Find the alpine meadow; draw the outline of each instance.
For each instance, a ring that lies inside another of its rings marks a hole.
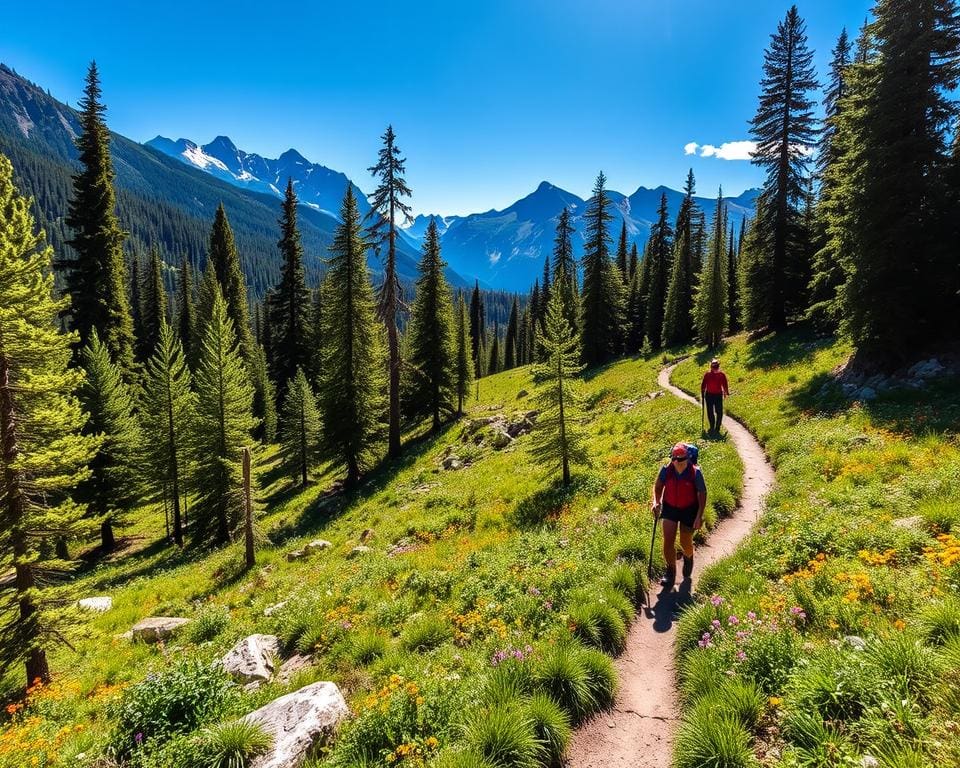
[[[486,4],[471,8],[289,7],[281,13],[211,1],[181,18],[107,1],[99,22],[64,5],[39,24],[13,9],[0,49],[0,246],[0,768],[918,768],[960,765],[960,4],[952,0],[852,0],[785,7],[765,2]],[[293,140],[350,171],[335,171],[290,148],[275,158],[241,149],[222,133],[207,145],[183,138],[216,127],[268,152]],[[76,100],[73,108],[12,66],[33,69]],[[525,195],[544,168],[585,197],[545,180]]]

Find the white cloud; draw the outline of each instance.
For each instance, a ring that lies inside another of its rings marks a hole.
[[[705,157],[714,157],[725,160],[750,160],[752,152],[756,151],[756,143],[748,140],[739,140],[741,141],[725,142],[718,147],[711,144],[707,144],[700,146],[700,156]]]
[[[500,260],[502,255],[500,251],[493,251],[488,255],[490,266],[495,266]]]
[[[683,146],[685,155],[689,155],[696,154],[697,149],[699,145],[695,142],[690,142]]]

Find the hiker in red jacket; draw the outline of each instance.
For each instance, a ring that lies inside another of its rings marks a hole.
[[[676,580],[676,535],[679,527],[681,548],[683,555],[683,581],[691,579],[694,560],[693,532],[702,526],[707,494],[705,482],[700,468],[690,460],[690,449],[685,443],[679,442],[671,449],[671,463],[661,468],[653,489],[652,514],[662,520],[663,552],[666,563],[666,572],[660,583],[669,590]]]
[[[729,396],[729,391],[727,377],[720,369],[719,360],[715,358],[711,361],[710,370],[704,374],[701,385],[701,394],[702,402],[705,402],[710,428],[710,433],[719,434],[721,424],[723,416],[723,396]]]

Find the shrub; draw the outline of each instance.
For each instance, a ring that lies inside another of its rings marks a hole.
[[[592,681],[580,648],[574,643],[566,642],[545,648],[541,657],[534,666],[534,682],[538,689],[546,693],[570,715],[573,722],[579,722],[596,708],[596,702],[591,689]]]
[[[404,649],[411,652],[420,651],[429,651],[441,645],[453,636],[453,631],[449,624],[439,616],[431,614],[419,617],[407,624],[401,636],[401,644]]]
[[[636,568],[625,562],[619,562],[613,566],[609,575],[608,580],[611,588],[635,604],[638,603],[642,593],[640,586]]]
[[[458,750],[447,750],[440,754],[436,760],[432,764],[431,768],[498,768],[482,757],[484,756],[474,749],[469,748]]]
[[[828,650],[814,655],[807,666],[798,673],[792,676],[787,694],[791,701],[791,708],[815,710],[827,721],[858,719],[875,692],[875,685],[867,678],[865,665],[860,657],[861,652],[839,652]]]
[[[190,642],[197,644],[214,639],[226,629],[230,621],[230,615],[226,606],[216,605],[209,605],[200,609],[196,616],[187,626],[187,637]]]
[[[769,695],[782,691],[797,661],[799,653],[797,637],[790,628],[782,628],[754,632],[742,647],[745,657],[740,666],[740,671],[743,676],[752,679],[764,693]]]
[[[942,645],[952,638],[960,637],[960,600],[951,597],[928,605],[920,613],[918,620],[919,629],[923,637],[929,642],[936,645]]]
[[[723,670],[719,666],[721,660],[718,654],[699,650],[693,650],[684,655],[680,670],[680,686],[681,694],[685,702],[692,704],[701,697],[714,691],[718,688],[725,678]]]
[[[485,704],[492,705],[505,704],[520,698],[530,690],[532,682],[530,678],[529,671],[520,661],[508,658],[492,670],[484,680],[483,691],[483,700]]]
[[[150,673],[142,682],[125,689],[112,714],[115,724],[111,743],[112,749],[119,757],[127,757],[138,745],[150,742],[161,743],[174,734],[189,732],[220,715],[229,703],[233,685],[222,671],[192,657],[186,657],[157,673]]]
[[[649,537],[645,537],[637,534],[626,535],[619,539],[614,548],[614,553],[617,558],[627,561],[647,563],[649,554]]]
[[[618,653],[623,650],[626,640],[626,624],[618,610],[608,602],[601,599],[588,602],[573,603],[567,610],[575,635],[589,645],[613,653]]]
[[[464,729],[464,742],[490,763],[499,768],[539,768],[542,759],[546,753],[544,746],[539,741],[529,714],[519,706],[502,705],[475,711],[471,720]]]
[[[725,678],[714,691],[700,698],[697,703],[697,708],[704,708],[706,712],[723,713],[727,714],[748,730],[752,730],[760,720],[765,708],[765,696],[752,681],[735,678]]]
[[[902,633],[886,640],[873,642],[868,647],[866,653],[867,661],[877,674],[877,679],[902,686],[904,690],[916,696],[922,700],[929,701],[933,685],[939,677],[940,669],[939,659],[933,650],[924,646],[909,633]]]
[[[587,673],[588,688],[596,709],[604,709],[612,707],[618,686],[617,676],[612,660],[602,652],[591,649],[580,649],[581,661]]]
[[[703,768],[708,765],[717,768],[751,768],[758,765],[750,745],[750,738],[745,728],[733,717],[728,714],[716,714],[697,706],[690,714],[680,727],[677,734],[674,751],[674,765],[678,768]]]
[[[207,754],[207,761],[203,764],[211,768],[246,768],[251,758],[258,756],[271,747],[273,739],[258,723],[245,720],[238,720],[215,726],[205,731],[202,736],[204,750]]]
[[[532,696],[526,707],[527,713],[533,725],[534,733],[545,750],[547,765],[551,768],[559,768],[562,764],[562,759],[571,735],[571,727],[569,715],[551,698],[547,694],[539,693]]]
[[[704,633],[712,630],[711,623],[717,616],[715,607],[708,602],[687,607],[681,614],[676,630],[675,646],[678,656],[682,656],[691,650],[696,648]]]
[[[386,638],[374,630],[362,630],[350,638],[349,657],[356,665],[365,666],[384,655],[388,646]]]

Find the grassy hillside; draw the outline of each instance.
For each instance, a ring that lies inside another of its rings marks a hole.
[[[326,495],[334,476],[329,468],[317,468],[314,483],[303,490],[278,475],[273,448],[258,453],[261,540],[256,569],[245,573],[239,545],[198,558],[165,544],[162,510],[146,507],[126,531],[127,549],[107,562],[90,564],[79,573],[71,591],[77,596],[111,595],[114,608],[101,615],[85,615],[73,651],[63,650],[51,660],[57,682],[31,692],[24,707],[12,702],[0,734],[0,766],[21,768],[26,754],[40,766],[111,765],[98,759],[109,747],[142,766],[187,765],[198,726],[232,718],[316,679],[332,679],[341,687],[355,714],[322,766],[418,765],[449,748],[496,738],[530,739],[515,723],[554,723],[556,732],[609,701],[614,685],[612,665],[594,648],[617,652],[643,586],[650,529],[648,502],[654,473],[673,442],[699,434],[698,411],[666,395],[650,399],[662,361],[626,360],[592,374],[586,382],[589,445],[595,466],[576,472],[573,492],[563,494],[525,452],[526,435],[501,452],[474,442],[461,420],[436,437],[413,437],[404,459],[380,469],[355,496]],[[252,693],[230,686],[207,664],[251,632],[278,633],[286,657],[298,652],[310,657],[309,666],[287,683],[274,682]],[[742,469],[731,446],[721,441],[702,445],[701,459],[712,491],[708,522],[733,507]],[[475,418],[531,408],[521,390],[533,391],[526,369],[483,379],[469,415]],[[118,636],[149,615],[184,616],[193,621],[167,646],[136,645]],[[318,537],[330,540],[333,548],[290,563],[285,554]],[[459,471],[439,469],[448,449],[468,465]],[[562,712],[535,693],[546,690],[561,700]],[[625,414],[617,409],[624,398],[637,402]],[[263,609],[284,601],[286,605],[266,618]],[[6,678],[11,697],[20,669]],[[350,557],[362,538],[370,551]],[[468,765],[466,754],[457,753],[452,764]]]
[[[960,440],[960,381],[945,379],[921,389],[893,391],[867,403],[849,402],[828,374],[849,355],[847,346],[805,336],[801,331],[749,344],[739,337],[719,353],[734,392],[727,405],[760,437],[776,467],[778,484],[755,534],[733,556],[704,574],[700,591],[711,597],[682,619],[678,644],[687,714],[675,752],[677,766],[700,766],[709,756],[726,755],[725,766],[771,765],[782,766],[882,766],[894,768],[960,764],[960,512]],[[674,382],[696,391],[708,354],[683,363],[674,374]]]

